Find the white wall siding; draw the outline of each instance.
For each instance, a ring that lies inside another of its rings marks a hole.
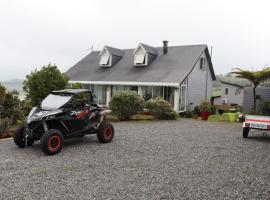
[[[242,88],[237,86],[232,85],[230,84],[222,83],[221,86],[221,97],[222,101],[226,99],[227,99],[229,104],[237,104],[241,106],[243,105],[243,98],[244,92]],[[225,94],[226,87],[228,90],[228,94]]]
[[[206,69],[201,71],[200,66],[200,61],[198,61],[196,65],[188,77],[188,88],[187,103],[187,107],[191,102],[193,106],[197,106],[198,105],[204,100],[205,100],[205,96],[207,95],[207,99],[209,102],[212,95],[212,78],[208,63],[206,61]],[[206,57],[204,53],[202,56]],[[206,89],[206,85],[207,83],[207,87]]]

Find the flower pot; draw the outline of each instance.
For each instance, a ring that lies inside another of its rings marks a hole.
[[[202,112],[201,115],[201,119],[204,120],[208,120],[209,114],[209,112],[205,111],[207,112]]]
[[[232,122],[236,122],[238,117],[238,113],[228,113],[229,121]]]

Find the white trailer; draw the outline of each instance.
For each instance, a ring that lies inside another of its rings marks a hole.
[[[264,131],[268,130],[269,132],[270,128],[270,116],[251,115],[246,115],[245,120],[245,122],[243,124],[243,137],[246,138],[248,137],[248,134],[251,129],[264,130]]]

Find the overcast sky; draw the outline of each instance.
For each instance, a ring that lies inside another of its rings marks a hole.
[[[216,74],[229,72],[233,67],[243,67],[253,69],[261,68],[270,63],[270,0],[203,0],[123,0],[20,0],[0,0],[0,80],[6,80],[16,78],[24,78],[30,71],[50,63],[56,63],[63,73],[90,52],[90,47],[94,45],[94,50],[100,50],[105,44],[119,48],[135,48],[140,41],[155,46],[162,46],[161,41],[167,39],[170,46],[197,44],[206,44],[213,47],[213,63]]]

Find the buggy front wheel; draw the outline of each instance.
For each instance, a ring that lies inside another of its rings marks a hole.
[[[29,138],[26,140],[24,132],[25,127],[23,126],[22,126],[17,129],[13,138],[15,144],[21,148],[25,148],[27,146],[32,146],[34,142],[35,141],[31,138]]]
[[[51,129],[44,133],[40,140],[41,141],[41,145],[43,152],[49,155],[53,155],[59,153],[62,149],[63,140],[64,140],[62,133],[59,130],[55,129]]]
[[[98,128],[97,135],[97,139],[98,137],[99,142],[103,143],[107,143],[111,141],[113,139],[114,135],[114,128],[111,123],[105,120],[104,119]]]

